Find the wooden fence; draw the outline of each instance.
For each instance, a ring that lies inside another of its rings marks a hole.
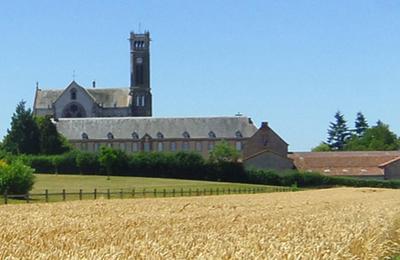
[[[134,188],[129,190],[128,189],[112,190],[109,189],[105,190],[101,190],[95,189],[91,192],[85,191],[81,189],[77,192],[67,192],[64,188],[61,192],[55,193],[45,190],[44,193],[35,193],[21,194],[17,195],[4,193],[0,200],[0,204],[7,204],[41,202],[49,202],[93,199],[108,199],[117,198],[121,199],[126,198],[146,198],[169,197],[198,196],[220,195],[233,194],[249,194],[262,193],[281,192],[296,191],[296,189],[289,187],[259,187],[255,188],[206,188],[202,189],[198,188],[194,189],[144,189],[138,190]]]

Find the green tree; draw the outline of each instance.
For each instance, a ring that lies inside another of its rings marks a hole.
[[[355,130],[354,130],[357,136],[362,136],[369,127],[369,126],[366,119],[362,113],[358,111],[355,123]]]
[[[347,140],[350,136],[350,133],[346,124],[346,121],[340,111],[337,111],[334,117],[335,117],[335,122],[331,122],[328,131],[328,138],[327,142],[333,151],[334,150],[343,150],[345,144]]]
[[[111,179],[110,178],[110,176],[117,165],[118,161],[118,152],[115,150],[109,147],[102,146],[100,149],[99,158],[99,162],[101,167],[102,167],[106,170],[107,174],[107,180]]]
[[[331,147],[326,143],[325,142],[321,142],[319,145],[313,148],[312,149],[313,152],[327,152],[331,151]]]
[[[44,117],[36,117],[36,121],[38,125],[40,133],[40,152],[44,154],[60,154],[68,151],[69,149],[63,137],[59,134],[55,125],[51,120],[50,116],[46,116]]]
[[[5,150],[10,152],[14,154],[38,154],[40,151],[40,134],[39,129],[33,116],[31,109],[26,109],[25,107],[26,101],[22,101],[16,106],[16,111],[13,115],[11,121],[11,129],[8,130],[6,135],[4,139],[3,146]]]
[[[78,152],[75,159],[76,163],[80,170],[80,174],[84,173],[82,172],[87,172],[94,169],[92,167],[98,165],[98,159],[96,154],[87,152]]]
[[[379,124],[368,129],[365,132],[361,137],[353,136],[348,142],[345,147],[345,150],[352,151],[383,151],[396,150],[400,149],[399,140],[394,133],[390,131],[389,126],[381,122]]]
[[[238,151],[226,141],[222,140],[216,144],[212,151],[210,151],[209,158],[210,162],[237,162],[239,158],[240,155]]]

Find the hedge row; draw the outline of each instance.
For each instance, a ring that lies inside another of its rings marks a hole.
[[[389,181],[383,180],[365,179],[346,177],[327,176],[317,173],[303,173],[296,171],[291,171],[280,173],[269,170],[251,170],[246,172],[248,182],[256,184],[263,184],[283,186],[292,186],[294,185],[300,187],[327,187],[338,186],[361,187],[390,188],[400,188],[400,180],[393,180]]]
[[[215,163],[204,160],[202,156],[196,153],[186,153],[182,152],[174,153],[142,153],[128,154],[119,150],[114,150],[117,154],[117,159],[111,175],[118,176],[132,176],[149,177],[172,178],[206,180],[240,182],[246,182],[247,178],[242,164],[229,162]],[[106,175],[106,170],[101,167],[98,154],[78,151],[73,151],[65,154],[49,156],[43,155],[22,155],[17,157],[9,156],[5,160],[12,161],[17,159],[22,161],[27,165],[35,169],[37,173],[81,174],[90,175]]]
[[[111,175],[118,176],[132,176],[188,179],[236,182],[284,186],[315,187],[347,186],[356,187],[400,188],[400,181],[390,181],[327,176],[316,173],[302,173],[297,171],[279,172],[271,170],[245,170],[241,163],[223,162],[215,163],[205,160],[199,154],[182,152],[176,153],[145,153],[127,154],[119,150],[115,150],[117,159]],[[36,156],[30,155],[14,156],[8,155],[2,157],[10,162],[20,160],[25,164],[33,168],[38,173],[48,173],[98,175],[106,175],[106,171],[101,167],[98,154],[78,151],[73,151],[62,155],[46,156]]]

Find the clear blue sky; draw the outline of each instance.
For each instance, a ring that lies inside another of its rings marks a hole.
[[[2,108],[0,112],[0,137],[5,134],[16,105],[22,98],[32,107],[36,81],[44,88],[64,88],[70,83],[74,69],[78,84],[89,87],[95,78],[98,87],[129,87],[129,47],[127,39],[131,30],[138,30],[139,24],[150,31],[152,39],[151,54],[151,82],[155,116],[190,116],[233,115],[240,112],[251,117],[258,126],[265,121],[290,144],[289,149],[293,151],[308,150],[326,138],[326,130],[336,111],[340,108],[352,127],[357,111],[362,111],[371,124],[379,119],[390,125],[393,131],[400,135],[400,0],[273,1],[224,1],[220,0],[188,1],[183,0],[153,1],[80,1],[17,1],[1,1],[0,8],[0,99]]]

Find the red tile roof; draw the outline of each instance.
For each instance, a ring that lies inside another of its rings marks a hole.
[[[384,166],[380,168],[379,166],[391,161],[399,157],[400,157],[400,151],[364,151],[362,152],[297,152],[289,154],[289,158],[293,159],[296,168],[303,171],[314,172],[319,172],[328,175],[351,176],[383,176],[384,172],[383,170]]]

